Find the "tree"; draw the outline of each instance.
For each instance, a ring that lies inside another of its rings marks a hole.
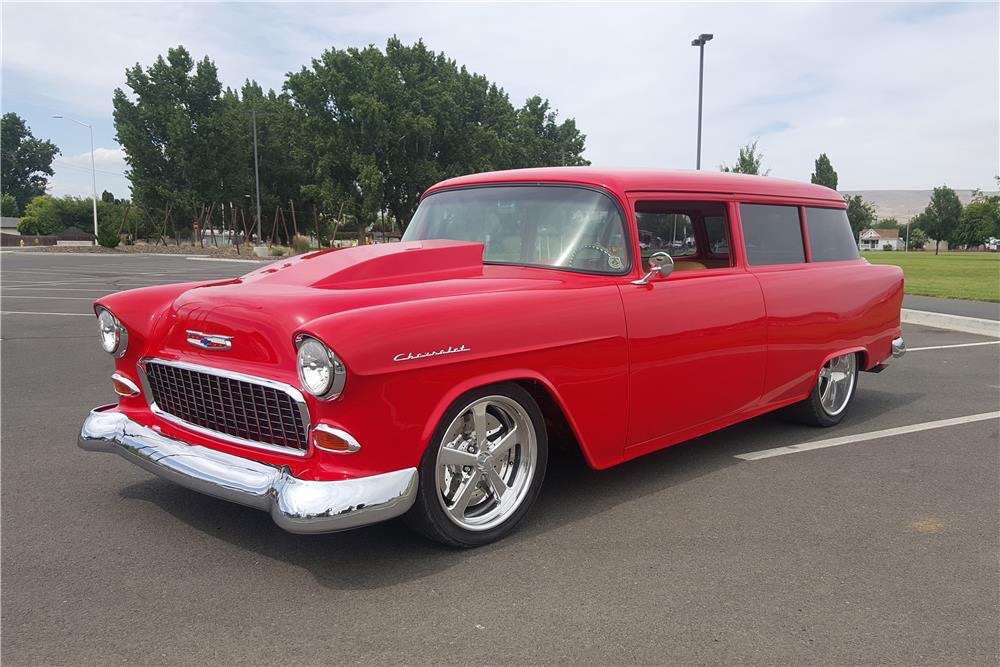
[[[437,180],[472,172],[532,166],[589,164],[582,157],[585,139],[571,118],[559,123],[548,101],[536,95],[516,110],[503,89],[418,42],[407,46],[395,37],[388,40],[384,52],[376,47],[327,50],[308,67],[289,75],[284,87],[296,110],[303,142],[302,153],[316,181],[302,190],[334,210],[346,201],[350,215],[370,220],[374,184],[378,183],[376,210],[386,210],[401,228],[409,221],[423,191]]]
[[[0,216],[7,217],[20,217],[20,209],[14,196],[4,192],[0,197]]]
[[[731,167],[724,164],[720,166],[720,171],[725,172],[767,176],[771,169],[761,171],[763,157],[763,153],[758,151],[758,140],[756,140],[740,148],[737,162]]]
[[[91,230],[93,225],[91,198],[83,199],[71,197],[58,198],[47,195],[42,195],[33,199],[25,209],[17,229],[23,234],[51,235],[59,233],[69,227],[76,227],[82,230]],[[111,227],[116,235],[124,215],[124,208],[130,204],[125,201],[108,202],[99,200],[97,204],[99,233],[103,227]],[[136,222],[140,222],[141,215],[137,213]]]
[[[877,221],[873,226],[876,229],[899,229],[900,225],[897,219],[893,217],[888,218],[883,218]]]
[[[226,195],[235,196],[227,187],[231,180],[233,170],[241,166],[237,151],[239,147],[227,135],[221,97],[222,90],[215,65],[206,57],[196,63],[182,46],[168,50],[166,60],[161,56],[145,71],[138,63],[126,71],[126,82],[131,91],[129,96],[120,88],[114,91],[113,101],[117,140],[123,147],[134,198],[140,205],[155,209],[171,208],[186,228],[205,204],[222,200]]]
[[[908,230],[907,235],[907,246],[909,250],[922,250],[928,241],[928,236],[922,229],[918,227],[911,221],[908,226],[913,228]]]
[[[844,195],[844,199],[847,204],[847,214],[855,240],[864,229],[871,228],[875,222],[877,214],[873,204],[865,200],[859,195]]]
[[[955,242],[968,248],[982,245],[991,237],[996,238],[1000,237],[1000,196],[987,196],[977,190],[971,203],[964,207],[959,218],[959,223],[952,237]]]
[[[3,115],[0,121],[0,182],[4,193],[13,195],[19,209],[24,209],[33,197],[44,194],[48,181],[47,176],[53,176],[52,162],[59,149],[52,142],[35,138],[23,119],[12,111]]]
[[[962,211],[962,205],[956,193],[949,187],[943,185],[934,189],[930,202],[923,212],[914,219],[918,225],[935,243],[935,255],[939,253],[940,241],[952,242]]]
[[[838,183],[838,176],[826,154],[822,152],[815,162],[815,170],[811,177],[811,183],[821,185],[836,190]]]

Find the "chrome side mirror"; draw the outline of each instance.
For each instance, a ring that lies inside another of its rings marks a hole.
[[[640,279],[632,281],[631,284],[636,285],[647,285],[655,274],[659,274],[661,278],[667,278],[672,272],[674,268],[674,262],[671,256],[667,252],[660,251],[651,255],[649,259],[650,270]]]

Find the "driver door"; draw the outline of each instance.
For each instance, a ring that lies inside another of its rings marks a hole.
[[[675,267],[666,279],[654,277],[645,285],[626,283],[621,286],[628,336],[630,379],[630,413],[626,449],[649,451],[687,437],[754,407],[762,395],[766,357],[766,325],[762,291],[756,278],[748,272],[734,236],[735,205],[723,200],[660,195],[630,198],[632,223],[638,227],[639,253],[643,271],[648,270],[648,257],[659,250],[674,257]]]

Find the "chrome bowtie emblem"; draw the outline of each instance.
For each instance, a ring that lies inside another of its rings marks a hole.
[[[208,334],[191,330],[186,330],[187,342],[192,345],[200,348],[212,350],[227,350],[231,348],[233,337],[214,334]]]

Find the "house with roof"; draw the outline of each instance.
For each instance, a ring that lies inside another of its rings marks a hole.
[[[0,233],[16,235],[19,235],[18,226],[21,218],[13,217],[5,217],[0,217]]]
[[[880,229],[871,228],[863,230],[859,236],[859,249],[864,250],[905,250],[905,243],[904,239],[900,238],[900,231],[898,228],[892,229]]]

